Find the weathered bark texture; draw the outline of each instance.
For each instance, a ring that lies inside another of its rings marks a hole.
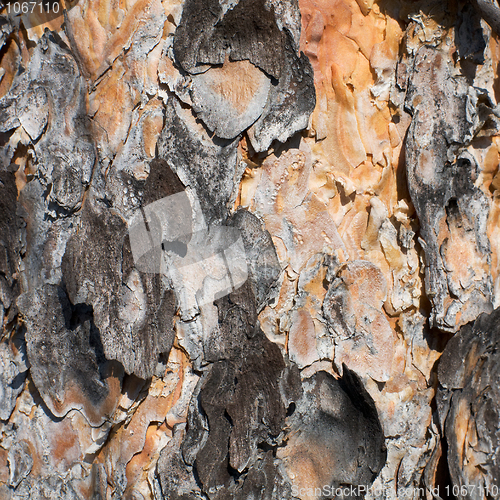
[[[20,17],[0,12],[0,499],[284,500],[500,498],[500,268],[500,82],[500,5],[494,0],[208,0],[81,0],[68,3],[64,15],[34,13]]]

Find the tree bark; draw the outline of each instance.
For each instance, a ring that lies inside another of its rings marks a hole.
[[[498,369],[500,336],[499,127],[498,84],[500,8],[496,1],[380,0],[141,0],[113,3],[106,0],[60,1],[27,15],[16,15],[14,2],[2,7],[0,24],[0,499],[326,500],[331,498],[402,499],[498,499],[500,478]]]

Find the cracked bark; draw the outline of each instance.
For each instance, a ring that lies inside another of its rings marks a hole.
[[[495,0],[458,1],[290,0],[139,0],[116,7],[106,0],[79,0],[62,15],[12,17],[4,7],[0,17],[0,471],[0,499],[326,500],[330,498],[475,499],[499,498],[499,459],[498,329],[500,297],[499,51],[500,7]]]

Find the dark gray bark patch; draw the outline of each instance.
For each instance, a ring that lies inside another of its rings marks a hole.
[[[449,341],[439,361],[438,376],[440,385],[437,396],[439,415],[443,433],[448,446],[448,464],[453,486],[471,485],[476,487],[489,488],[491,493],[500,476],[500,442],[498,429],[500,418],[500,390],[498,384],[500,373],[500,365],[498,357],[500,342],[500,308],[489,314],[482,314],[475,321],[464,326]],[[470,498],[478,498],[481,493],[471,494]],[[493,498],[497,495],[490,493]]]
[[[106,367],[97,365],[99,360],[103,364],[105,360],[99,351],[98,336],[90,316],[78,318],[77,310],[73,310],[64,291],[56,285],[46,285],[40,289],[22,294],[18,299],[18,306],[27,328],[26,337],[28,359],[30,363],[30,374],[44,402],[54,415],[62,417],[72,409],[81,410],[91,425],[99,426],[113,413],[117,402],[118,394],[111,394],[107,383],[100,370],[104,372]]]
[[[231,9],[224,13],[218,0],[188,0],[184,7],[181,22],[175,33],[174,44],[174,53],[182,68],[191,73],[197,73],[200,65],[214,65],[223,64],[227,56],[233,61],[248,60],[271,76],[277,79],[280,77],[284,59],[282,37],[282,33],[277,26],[273,8],[266,9],[264,0],[241,0]]]
[[[55,284],[60,283],[61,275],[61,261],[65,246],[74,231],[75,216],[69,216],[59,212],[55,212],[50,209],[51,204],[48,191],[38,178],[34,178],[24,186],[19,195],[17,212],[20,219],[20,234],[21,240],[20,251],[22,259],[22,265],[20,262],[20,283],[22,291],[29,291],[43,287],[47,283]]]
[[[53,210],[73,211],[80,206],[85,189],[89,184],[96,158],[94,145],[89,130],[88,119],[86,113],[86,85],[73,55],[69,49],[57,35],[47,31],[41,38],[34,50],[26,71],[18,73],[8,94],[0,100],[0,131],[6,131],[22,126],[33,142],[34,158],[42,184],[48,189],[50,199],[56,206]]]
[[[209,429],[207,441],[198,453],[194,464],[203,488],[207,491],[229,485],[230,475],[228,467],[229,463],[228,453],[231,424],[225,409],[227,404],[232,398],[234,393],[235,366],[228,361],[220,361],[212,365],[199,396],[200,400],[200,405],[207,417]]]
[[[159,157],[165,160],[170,168],[177,174],[183,184],[194,189],[198,196],[207,224],[217,221],[221,222],[226,219],[230,200],[243,172],[239,172],[237,168],[237,141],[213,140],[199,127],[195,126],[193,118],[188,116],[189,112],[183,109],[171,99],[166,106],[165,125],[159,138],[158,143]]]
[[[344,365],[343,370],[343,378],[338,380],[325,372],[318,372],[310,378],[303,381],[304,395],[297,405],[296,410],[287,420],[290,434],[285,452],[287,462],[300,464],[305,460],[322,466],[317,469],[322,485],[336,487],[340,485],[369,486],[385,464],[386,456],[383,433],[374,402],[363,387],[359,378]]]
[[[277,461],[272,450],[268,450],[263,456],[258,458],[254,467],[248,472],[242,485],[238,488],[234,488],[234,500],[246,500],[249,498],[253,498],[257,500],[285,500],[291,498],[291,486],[287,478],[283,477],[281,471],[277,465]],[[219,500],[223,500],[225,497],[221,495]]]
[[[500,8],[497,3],[493,0],[475,0],[473,3],[476,8],[479,12],[483,18],[498,35],[500,32]]]
[[[287,394],[288,398],[298,393],[295,387],[283,390],[283,386],[296,381],[288,372],[279,348],[267,339],[258,326],[254,298],[250,284],[248,282],[238,290],[215,302],[219,312],[219,324],[205,344],[205,359],[211,363],[206,369],[190,406],[187,433],[183,443],[183,455],[185,460],[192,462],[203,491],[213,498],[237,498],[241,488],[268,495],[272,493],[275,464],[271,462],[274,473],[269,470],[270,464],[265,454],[277,446],[286,415]]]
[[[249,270],[249,278],[256,301],[257,311],[260,311],[264,307],[271,297],[273,284],[275,284],[281,272],[281,269],[273,242],[271,236],[268,231],[264,229],[258,218],[247,210],[239,209],[229,220],[229,225],[240,229],[245,250],[246,258]]]
[[[192,472],[192,467],[184,462],[180,449],[182,431],[179,425],[172,440],[162,451],[157,466],[157,472],[163,497],[172,500],[202,500],[201,490],[196,481]]]
[[[164,288],[159,275],[141,273],[135,269],[128,240],[126,223],[114,210],[104,208],[98,209],[95,201],[89,200],[84,207],[79,231],[68,242],[62,265],[64,280],[72,303],[83,303],[93,306],[95,323],[99,330],[106,359],[120,361],[128,374],[133,373],[142,378],[148,378],[154,375],[160,354],[168,355],[174,340],[173,317],[175,310],[175,301],[173,292]]]
[[[174,172],[169,167],[165,160],[155,159],[150,162],[150,172],[144,184],[142,202],[143,206],[168,196],[184,191],[185,187]]]
[[[186,75],[193,108],[197,115],[218,137],[233,139],[248,129],[253,148],[258,152],[267,150],[273,141],[285,142],[295,133],[307,127],[309,117],[315,106],[315,94],[313,70],[306,56],[298,53],[298,38],[300,34],[300,13],[297,2],[289,2],[286,7],[271,3],[268,11],[263,0],[241,0],[230,5],[214,0],[205,3],[198,0],[189,0],[184,7],[182,18],[174,36],[173,49],[176,61]],[[240,66],[229,64],[235,61],[248,61],[265,73]],[[185,100],[185,88],[181,86],[175,90],[179,98]]]
[[[16,356],[8,343],[1,342],[0,345],[0,420],[8,420],[12,413],[15,407],[17,398],[23,390],[28,368],[22,357],[23,354]]]
[[[17,215],[17,197],[18,193],[15,178],[15,173],[10,171],[0,171],[0,302],[2,309],[0,316],[3,321],[3,312],[9,310],[12,305],[15,310],[15,299],[19,292],[19,286],[18,281],[15,277],[18,270],[17,264],[19,260],[20,244],[20,226],[21,222]]]
[[[453,276],[453,268],[458,265],[451,261],[453,255],[447,252],[454,236],[473,241],[478,258],[489,262],[489,243],[486,236],[486,226],[489,209],[486,197],[474,184],[478,174],[478,165],[474,158],[464,150],[484,123],[480,111],[483,92],[468,86],[465,77],[456,75],[444,52],[433,47],[422,47],[415,56],[412,71],[409,76],[405,105],[413,117],[405,141],[405,159],[409,192],[420,222],[420,234],[425,254],[425,288],[432,305],[431,323],[444,330],[453,331],[482,312],[491,311],[492,278],[486,274],[476,277],[470,284],[459,286]],[[443,222],[447,224],[450,234],[445,241],[442,233]],[[477,105],[474,115],[470,110]]]
[[[469,60],[476,64],[484,64],[484,52],[486,48],[487,38],[484,33],[481,24],[481,18],[479,14],[472,4],[466,3],[459,14],[455,31],[455,38],[459,56],[463,59]]]
[[[316,106],[316,97],[314,83],[314,74],[308,58],[302,53],[298,57],[293,45],[291,36],[287,31],[284,42],[285,69],[277,83],[272,84],[265,109],[260,117],[248,132],[252,146],[256,152],[266,151],[275,140],[284,143],[295,133],[307,128],[309,117]]]

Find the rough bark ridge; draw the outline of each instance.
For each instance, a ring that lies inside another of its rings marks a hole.
[[[437,498],[495,499],[500,497],[498,359],[500,287],[499,63],[500,7],[495,0],[417,0],[135,0],[114,5],[107,0],[69,2],[64,16],[34,13],[19,18],[0,10],[0,499],[326,500],[332,498],[400,499]]]

